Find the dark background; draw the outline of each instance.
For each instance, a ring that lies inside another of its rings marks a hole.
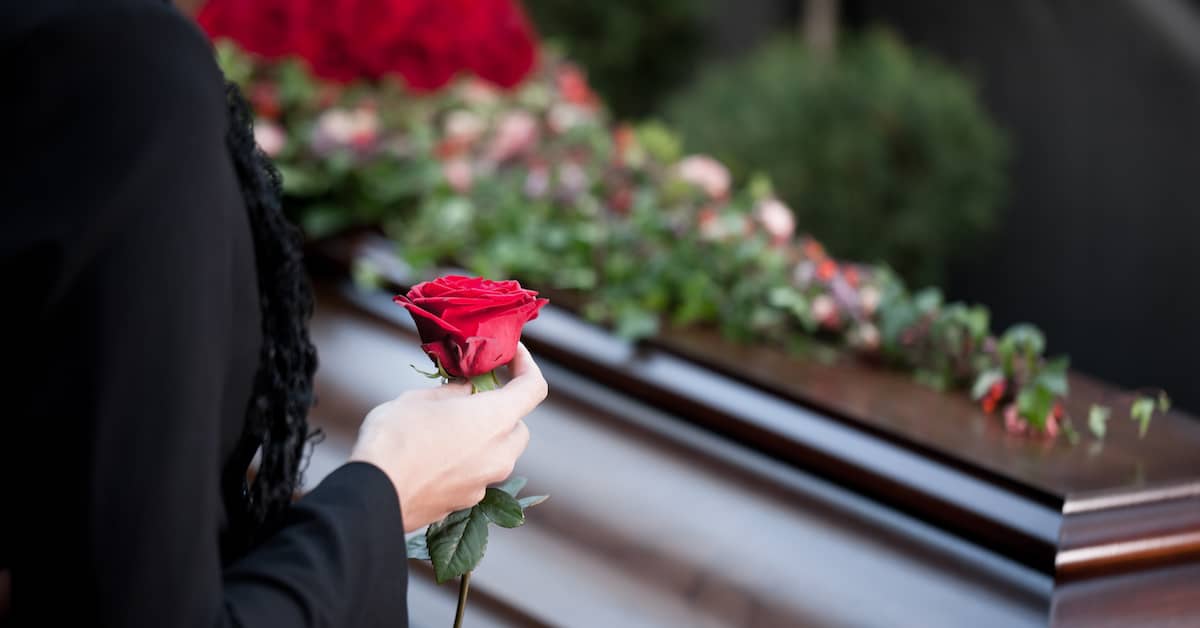
[[[948,296],[987,303],[1000,327],[1028,319],[1047,332],[1050,353],[1070,353],[1075,367],[1126,387],[1163,386],[1182,407],[1200,412],[1200,371],[1195,362],[1200,346],[1197,314],[1200,310],[1200,148],[1200,2],[1179,0],[1144,1],[1018,0],[1003,2],[964,2],[956,0],[847,0],[842,3],[842,25],[853,28],[879,23],[889,25],[911,43],[934,51],[973,78],[988,109],[1009,135],[1013,150],[1009,201],[1001,208],[999,229],[969,258],[954,263]],[[799,20],[801,2],[720,0],[708,18],[710,56],[735,56]]]

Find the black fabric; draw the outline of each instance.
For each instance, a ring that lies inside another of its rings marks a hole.
[[[262,342],[253,245],[235,168],[225,145],[227,120],[224,84],[205,39],[187,20],[162,2],[127,0],[120,2],[49,2],[35,5],[39,17],[7,20],[0,34],[0,65],[9,88],[0,103],[9,163],[0,172],[0,272],[5,297],[0,317],[4,370],[0,383],[0,567],[12,570],[13,623],[28,625],[151,626],[402,626],[406,624],[403,528],[396,494],[383,471],[362,462],[343,466],[291,509],[280,531],[249,552],[221,557],[227,522],[221,476],[239,442]]]

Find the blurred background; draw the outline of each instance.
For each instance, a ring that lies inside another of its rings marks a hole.
[[[1192,239],[1200,228],[1200,198],[1195,180],[1200,161],[1200,3],[1028,0],[1000,3],[967,3],[950,0],[842,0],[811,14],[803,1],[666,0],[648,4],[632,0],[597,3],[527,0],[528,11],[548,41],[559,43],[585,68],[596,89],[622,117],[661,117],[677,125],[689,147],[727,159],[736,173],[765,169],[807,226],[839,255],[883,260],[942,283],[950,297],[986,303],[1001,326],[1029,319],[1045,330],[1051,351],[1069,353],[1076,367],[1127,387],[1162,385],[1186,408],[1200,409],[1199,326],[1200,292],[1195,290],[1200,254]],[[902,121],[928,157],[946,168],[974,168],[970,191],[916,189],[920,185],[939,185],[936,172],[918,184],[899,169],[869,180],[836,170],[837,151],[883,141],[856,125],[853,110],[841,120],[813,108],[849,111],[863,98],[887,98],[894,107],[914,107]],[[857,88],[832,94],[828,85],[810,85],[811,60],[803,53],[805,28],[831,29],[846,46],[835,61]],[[917,260],[894,248],[870,212],[910,211],[924,235],[913,244]],[[881,29],[904,42],[875,61],[864,59]],[[995,215],[987,226],[959,225],[955,214],[975,204]],[[944,83],[959,80],[970,85],[982,111],[954,101],[960,96]],[[966,145],[937,133],[985,134],[992,127],[998,135]],[[916,67],[899,77],[890,56],[917,55]],[[964,119],[954,131],[939,128],[948,117]],[[847,199],[846,188],[861,190],[861,199]],[[824,181],[796,180],[797,171]],[[814,145],[813,125],[824,128]]]

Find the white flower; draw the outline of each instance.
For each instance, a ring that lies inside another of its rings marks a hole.
[[[493,87],[484,81],[477,78],[470,78],[462,83],[459,92],[462,99],[467,103],[473,105],[488,105],[496,102],[499,98],[498,91]]]
[[[855,342],[861,348],[868,350],[874,350],[878,348],[880,343],[880,334],[878,328],[874,325],[870,323],[863,323],[856,328]]]
[[[678,176],[683,180],[699,187],[714,199],[722,199],[727,195],[730,187],[731,179],[728,169],[718,161],[706,155],[693,155],[685,158],[677,164],[676,169]]]
[[[820,294],[811,302],[811,311],[814,318],[819,322],[823,324],[828,324],[831,320],[836,320],[837,312],[837,307],[833,298],[826,294]]]
[[[881,295],[877,287],[873,285],[865,285],[859,292],[859,300],[863,313],[869,316],[873,314],[877,309],[880,303]]]
[[[594,117],[592,112],[588,109],[567,103],[555,103],[547,113],[547,123],[555,133],[561,134],[575,127],[591,122]]]
[[[255,141],[265,154],[271,157],[277,156],[284,148],[287,142],[287,136],[280,126],[268,120],[262,119],[257,119],[254,124],[254,135]]]
[[[755,211],[755,215],[774,244],[779,245],[787,243],[792,237],[796,228],[795,218],[792,210],[779,200],[771,198],[759,203]]]
[[[464,144],[471,144],[482,135],[485,129],[485,125],[481,117],[471,111],[459,109],[448,113],[444,121],[444,133],[447,139]]]

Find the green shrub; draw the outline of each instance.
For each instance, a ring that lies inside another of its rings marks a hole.
[[[710,153],[726,163],[742,179],[757,171],[768,174],[782,197],[797,211],[800,228],[817,236],[838,256],[886,262],[908,279],[921,283],[939,283],[949,260],[989,228],[1005,187],[1006,142],[979,103],[971,84],[952,69],[925,54],[910,49],[887,32],[873,31],[848,41],[829,62],[812,56],[800,42],[791,39],[772,42],[740,61],[710,68],[695,84],[673,98],[665,114],[682,134],[689,150]]]
[[[607,0],[603,2],[581,2],[577,0],[525,0],[524,4],[541,37],[563,48],[569,57],[586,69],[589,81],[610,108],[621,118],[637,118],[651,113],[662,98],[685,83],[701,50],[704,35],[703,26],[707,4],[702,0]]]

